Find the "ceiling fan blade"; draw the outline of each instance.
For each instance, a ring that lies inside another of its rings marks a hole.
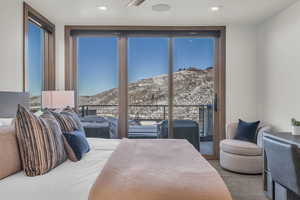
[[[144,4],[145,0],[131,0],[128,4],[127,6],[129,7],[134,6],[140,6],[143,2]]]

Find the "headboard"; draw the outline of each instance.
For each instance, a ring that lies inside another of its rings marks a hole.
[[[23,92],[0,92],[0,118],[14,118],[16,115],[16,113],[18,106],[19,103],[27,108],[29,108],[29,93]]]

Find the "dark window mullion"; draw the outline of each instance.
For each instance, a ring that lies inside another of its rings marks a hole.
[[[119,38],[118,42],[119,56],[119,110],[118,131],[118,136],[121,138],[128,138],[128,67],[127,69],[128,62],[127,64],[128,58],[127,49],[128,39],[126,35],[122,34]]]
[[[168,88],[168,109],[168,137],[170,138],[174,138],[173,123],[173,62],[173,54],[174,40],[172,36],[169,37],[168,48],[168,60],[169,60],[168,64],[169,72],[168,77],[169,75]]]

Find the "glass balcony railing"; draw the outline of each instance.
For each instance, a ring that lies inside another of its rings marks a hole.
[[[202,139],[200,140],[211,140],[213,133],[213,106],[209,104],[210,105],[173,105],[173,120],[191,120],[197,122],[199,126],[199,134]],[[129,124],[131,123],[135,125],[145,126],[161,122],[168,119],[168,105],[129,105],[128,114]],[[118,118],[118,105],[81,105],[80,108],[82,116],[94,116],[111,117]]]

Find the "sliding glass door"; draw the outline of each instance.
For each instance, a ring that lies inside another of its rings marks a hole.
[[[174,134],[178,134],[178,137],[182,136],[180,131],[185,131],[185,137],[189,139],[197,148],[200,144],[200,152],[205,155],[214,155],[214,124],[214,103],[215,89],[214,83],[215,61],[215,39],[213,38],[185,37],[173,38],[173,73],[172,77],[173,81],[173,127]]]
[[[118,54],[118,37],[77,37],[77,81],[78,105],[83,111],[85,115],[95,115],[105,117],[118,118],[119,91],[118,84],[118,73],[119,69]]]
[[[220,41],[217,36],[205,36],[193,33],[147,33],[129,32],[123,31],[111,35],[91,32],[92,36],[80,35],[76,37],[77,55],[77,81],[78,105],[82,110],[83,115],[95,115],[101,118],[109,119],[110,126],[114,125],[114,137],[124,137],[140,139],[149,138],[153,139],[164,138],[187,139],[202,154],[209,158],[217,158],[217,148],[220,138],[217,125],[223,114],[218,110],[216,97],[221,95],[219,91],[220,74],[219,69],[220,63],[219,50]]]
[[[128,128],[128,136],[131,138],[158,138],[158,124],[168,119],[168,101],[169,97],[168,92],[169,53],[168,48],[169,38],[165,37],[129,37],[128,40],[128,117],[129,121]]]
[[[215,70],[215,38],[203,37],[158,37],[141,36],[139,37],[128,37],[128,45],[127,49],[128,61],[128,138],[168,138],[187,139],[204,155],[212,156],[215,154],[214,131],[214,108],[215,86],[214,82]],[[171,132],[168,130],[171,126]]]

